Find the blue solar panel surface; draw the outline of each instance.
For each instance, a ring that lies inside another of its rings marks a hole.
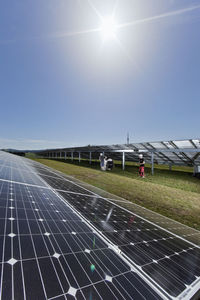
[[[173,234],[108,200],[99,196],[39,164],[4,152],[0,152],[0,213],[1,299],[92,299],[189,299],[200,290],[200,251],[199,247]]]

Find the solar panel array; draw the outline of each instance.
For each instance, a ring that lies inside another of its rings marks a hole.
[[[126,153],[126,161],[138,161],[138,153],[143,151],[145,158],[145,162],[151,163],[152,160],[151,153],[154,152],[154,162],[158,164],[185,165],[191,166],[195,165],[200,165],[200,139],[189,139],[187,140],[180,140],[152,142],[132,143],[128,144],[106,145],[95,146],[77,147],[73,147],[60,149],[56,149],[46,150],[39,152],[40,155],[49,157],[54,158],[54,157],[61,158],[59,157],[65,158],[65,151],[67,156],[71,157],[71,153],[73,153],[73,157],[78,157],[81,151],[81,157],[89,159],[89,153],[92,152],[92,158],[98,158],[101,151],[108,155],[117,160],[122,160],[122,152],[125,151]]]
[[[149,299],[189,299],[200,290],[200,248],[196,245],[185,240],[133,213],[114,202],[90,191],[50,169],[32,161],[9,154],[0,152],[0,227],[1,282],[1,299],[59,299]]]

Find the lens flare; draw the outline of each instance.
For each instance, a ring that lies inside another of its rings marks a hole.
[[[111,16],[107,16],[109,17],[104,17],[103,20],[101,28],[100,32],[101,31],[102,38],[105,40],[110,40],[115,38],[116,37],[117,25],[113,17]]]
[[[95,269],[95,265],[93,264],[91,264],[90,268],[93,273]]]

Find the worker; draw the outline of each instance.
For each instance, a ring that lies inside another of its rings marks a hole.
[[[146,177],[144,175],[144,170],[145,162],[143,156],[143,154],[139,154],[139,174],[141,178],[142,178]]]
[[[100,153],[99,159],[100,161],[100,166],[101,170],[105,170],[105,158],[103,153]]]
[[[111,171],[113,168],[113,160],[110,158],[108,158],[106,162],[106,170],[107,170]]]

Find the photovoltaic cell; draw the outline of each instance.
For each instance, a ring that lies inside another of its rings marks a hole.
[[[96,205],[93,205],[94,201],[91,197],[76,195],[71,195],[69,200],[67,193],[61,193],[70,203],[84,215],[111,241],[138,266],[162,286],[170,296],[176,297],[184,291],[186,286],[192,284],[199,276],[200,256],[200,252],[198,248],[179,238],[138,217],[127,212],[109,202],[104,206],[105,199],[95,198]],[[98,204],[100,208],[96,210]],[[191,265],[193,271],[191,272]]]
[[[135,299],[170,299],[174,297],[178,299],[188,299],[196,293],[200,287],[200,248],[180,238],[118,205],[87,190],[75,183],[53,172],[45,167],[38,167],[38,164],[16,156],[0,152],[0,249],[1,299]]]

